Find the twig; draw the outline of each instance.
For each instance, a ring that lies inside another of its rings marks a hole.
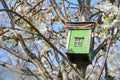
[[[19,17],[20,17],[30,25],[31,27],[32,28],[37,32],[39,36],[45,40],[55,51],[56,49],[56,52],[60,54],[68,63],[79,76],[81,79],[82,80],[83,80],[83,76],[80,75],[80,73],[72,64],[64,54],[65,53],[63,53],[50,42],[47,38],[42,35],[39,31],[32,23],[22,16],[14,11],[4,9],[0,9],[0,11],[5,11],[10,12],[15,14]]]
[[[67,22],[68,20],[63,14],[59,7],[58,6],[55,0],[50,0],[50,2],[52,5],[57,14],[63,23]]]
[[[68,14],[67,10],[65,6],[64,0],[62,2],[63,8],[65,12],[65,16],[67,17],[68,20]]]
[[[18,73],[21,74],[33,76],[31,75],[34,75],[28,72],[24,72],[20,69],[22,68],[17,68],[13,66],[12,65],[5,62],[0,61],[0,66],[1,66],[11,69],[9,70],[13,70],[13,71]],[[37,72],[39,71],[35,71],[31,72],[35,74],[36,75],[37,75],[41,76],[42,75]]]
[[[26,67],[29,72],[35,77],[36,77],[37,80],[40,80],[38,76],[31,71],[28,67]]]
[[[42,57],[45,58],[52,70],[53,70],[53,66],[46,56],[42,55],[41,57],[42,59]],[[44,63],[43,62],[43,64],[44,64]]]
[[[11,28],[12,28],[16,27],[14,25],[14,21],[11,13],[9,12],[7,12],[8,15],[11,21]],[[9,10],[9,9],[5,1],[6,0],[1,0],[1,2],[4,8],[8,10]]]
[[[22,59],[23,60],[28,61],[25,57],[19,54],[13,50],[10,49],[4,46],[0,45],[0,49],[1,48],[9,52],[13,55],[17,57]],[[31,62],[30,59],[29,61]]]
[[[111,34],[109,44],[108,44],[105,56],[105,59],[101,68],[101,70],[97,80],[100,80],[102,74],[105,66],[105,64],[107,61],[109,51],[111,43],[113,38],[114,29],[113,27]]]
[[[52,78],[49,74],[48,72],[42,64],[40,60],[38,60],[37,56],[28,49],[24,41],[23,40],[22,36],[19,34],[17,34],[17,36],[19,39],[23,49],[26,53],[32,60],[32,61],[37,67],[38,69],[39,67],[42,72],[40,73],[42,73],[44,78],[47,79],[48,77],[52,80]]]
[[[22,71],[18,68],[16,68],[10,64],[9,64],[5,62],[0,61],[0,65],[4,67],[6,67],[16,72],[21,74],[30,75],[29,73],[26,73]]]
[[[27,15],[29,13],[36,8],[39,4],[43,2],[45,0],[40,0],[34,7],[27,12]]]

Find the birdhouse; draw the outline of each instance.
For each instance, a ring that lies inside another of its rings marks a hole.
[[[71,62],[75,63],[78,62],[76,63],[81,62],[90,62],[92,58],[93,45],[93,41],[92,32],[94,28],[94,23],[92,22],[66,22],[66,23],[65,27],[68,38],[67,39],[67,43],[66,47],[67,49],[67,53],[66,53]]]

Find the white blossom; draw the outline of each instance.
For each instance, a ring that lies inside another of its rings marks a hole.
[[[36,23],[39,25],[36,26],[39,31],[43,34],[47,31],[46,24],[44,23]]]

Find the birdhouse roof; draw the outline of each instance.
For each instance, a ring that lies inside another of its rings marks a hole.
[[[70,29],[90,29],[94,28],[94,22],[66,22],[65,24],[65,28]]]

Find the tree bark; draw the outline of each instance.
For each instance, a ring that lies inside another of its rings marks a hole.
[[[61,60],[60,65],[62,76],[62,80],[68,80],[67,70],[66,72],[65,67],[65,66],[63,62]]]
[[[79,11],[81,18],[80,20],[83,21],[90,21],[90,13],[91,15],[90,10],[90,4],[91,0],[78,0],[79,6]]]
[[[80,21],[84,21],[82,22],[86,21],[90,21],[90,14],[91,16],[90,9],[90,4],[91,0],[78,0],[79,6],[79,11]],[[81,76],[84,76],[84,80],[85,78],[85,74],[86,68],[88,64],[89,63],[82,62],[84,63],[80,63],[76,64],[77,66],[77,67],[83,75]]]
[[[59,17],[63,23],[67,22],[68,20],[64,15],[57,4],[55,0],[50,0],[51,3],[54,9]]]
[[[13,18],[12,13],[8,12],[7,13],[11,21],[11,28],[12,28],[16,27],[14,26],[14,22]],[[4,8],[5,9],[9,10],[9,9],[5,1],[6,0],[1,0],[1,2]]]

